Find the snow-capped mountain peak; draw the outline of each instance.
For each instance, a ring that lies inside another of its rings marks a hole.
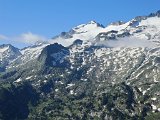
[[[2,53],[9,49],[9,45],[1,45],[0,48],[0,53]]]
[[[87,31],[85,32],[90,31],[91,31],[91,30],[99,28],[103,28],[103,25],[100,24],[94,21],[91,21],[86,24],[84,24],[78,25],[78,26],[73,28],[73,30],[77,32],[78,33],[83,32]]]
[[[91,21],[86,24],[82,24],[72,28],[69,32],[62,32],[59,36],[55,37],[54,37],[52,41],[49,42],[52,43],[52,44],[57,42],[58,43],[63,45],[64,46],[70,46],[75,40],[80,39],[84,41],[90,40],[94,40],[95,37],[102,31],[103,31],[104,28],[103,25],[100,24],[95,22],[96,21]]]
[[[3,71],[8,64],[19,56],[21,55],[21,54],[18,48],[16,48],[13,46],[9,44],[2,44],[4,45],[0,45],[0,71]]]
[[[89,22],[87,23],[89,24],[97,24],[97,22],[93,20]]]
[[[106,37],[101,40],[107,40],[111,38],[112,40],[115,39],[131,36],[132,37],[138,37],[138,39],[145,39],[158,38],[160,30],[159,28],[160,24],[160,22],[159,11],[155,13],[154,12],[154,16],[138,16],[131,20],[127,22],[120,21],[111,23],[106,27],[102,27],[104,26],[94,21],[91,21],[86,24],[82,24],[77,26],[73,28],[68,32],[63,32],[57,37],[56,37],[51,41],[50,41],[52,44],[56,42],[65,46],[70,46],[75,40],[79,39],[85,41],[95,42],[96,39],[97,41],[97,36],[102,35]],[[155,31],[154,33],[150,31]],[[157,34],[154,34],[155,33]]]
[[[9,52],[15,52],[19,51],[19,49],[14,47],[15,46],[13,46],[9,44],[2,44],[4,45],[0,45],[0,52],[1,54]]]

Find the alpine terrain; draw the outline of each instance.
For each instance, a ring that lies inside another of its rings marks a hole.
[[[74,27],[68,32],[63,32],[46,42],[37,43],[37,44],[20,49],[16,48],[10,44],[0,45],[0,120],[21,120],[25,119],[30,120],[160,120],[160,39],[160,10],[147,16],[139,16],[127,22],[118,21],[112,23],[106,27],[94,21]]]

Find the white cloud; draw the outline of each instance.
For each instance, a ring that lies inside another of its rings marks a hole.
[[[100,45],[104,45],[108,47],[149,47],[150,48],[155,46],[156,44],[155,43],[148,40],[135,38],[131,38],[125,37],[127,38],[123,38],[116,40],[103,41],[96,44]]]
[[[12,39],[15,41],[28,44],[33,44],[37,42],[41,42],[46,40],[46,38],[40,35],[34,34],[30,32],[26,33],[24,33]]]
[[[0,34],[0,40],[7,40],[9,38],[7,36]]]
[[[3,44],[11,44],[17,47],[21,48],[32,45],[38,44],[42,42],[46,42],[47,44],[48,39],[47,39],[44,37],[40,35],[34,34],[30,32],[26,33],[25,33],[14,36],[6,36],[2,34],[0,34],[0,45]]]

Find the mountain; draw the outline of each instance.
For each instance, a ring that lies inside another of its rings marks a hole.
[[[73,28],[68,32],[62,32],[60,36],[54,37],[51,43],[53,43],[57,42],[65,46],[69,46],[69,44],[71,45],[76,39],[80,39],[84,41],[89,41],[94,42],[95,38],[96,38],[99,40],[107,40],[125,37],[131,36],[129,37],[134,37],[142,39],[159,39],[159,30],[160,32],[159,23],[159,19],[160,19],[159,15],[159,11],[151,14],[147,16],[140,16],[136,17],[130,21],[125,23],[125,22],[120,21],[112,23],[109,25],[105,27],[102,25],[93,21],[90,22],[86,24],[83,24]],[[103,37],[104,35],[105,37],[105,38]],[[67,42],[64,42],[65,41]]]
[[[20,50],[17,48],[16,48],[13,46],[9,44],[5,44],[7,45],[0,45],[0,70],[1,72],[4,71],[5,68],[8,64],[19,56],[21,55]]]
[[[146,16],[139,16],[127,22],[118,21],[112,23],[106,27],[94,21],[74,27],[68,32],[63,32],[59,35],[53,37],[49,43],[39,43],[35,45],[24,48],[20,50],[15,48],[15,57],[7,57],[7,64],[3,64],[3,72],[0,72],[0,119],[4,120],[25,119],[33,120],[34,119],[44,119],[48,120],[52,119],[87,120],[85,119],[106,120],[156,120],[160,119],[160,74],[159,76],[160,68],[160,16],[159,11]],[[0,48],[0,53],[4,59],[7,55],[8,45],[3,45]]]

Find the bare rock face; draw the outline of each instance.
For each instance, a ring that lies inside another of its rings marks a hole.
[[[47,66],[62,67],[63,65],[63,67],[67,66],[67,61],[64,59],[69,55],[69,51],[68,48],[66,48],[61,45],[57,43],[53,44],[52,44],[45,47],[42,51],[38,59],[39,61],[39,62],[43,63]]]

